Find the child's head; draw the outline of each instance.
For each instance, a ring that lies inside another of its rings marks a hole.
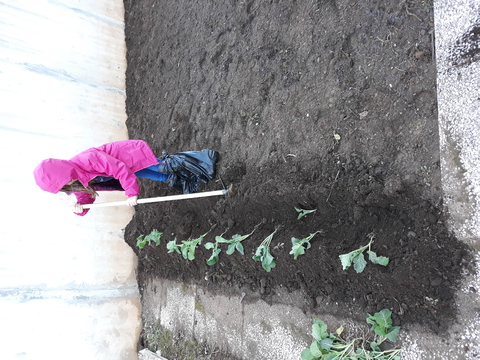
[[[74,164],[66,160],[52,159],[46,159],[39,164],[34,171],[35,181],[40,188],[48,192],[57,193],[70,181],[78,179],[77,170]]]
[[[89,186],[85,187],[80,181],[76,180],[72,180],[63,186],[63,187],[58,191],[67,193],[78,192],[86,192],[95,197],[97,194],[93,188]]]

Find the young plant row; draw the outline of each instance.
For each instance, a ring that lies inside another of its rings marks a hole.
[[[360,248],[339,256],[343,269],[346,270],[353,264],[357,273],[361,273],[365,268],[367,264],[364,254],[365,249],[372,263],[384,266],[388,265],[389,259],[383,256],[379,256],[370,249],[373,242],[374,233],[368,235],[370,242],[366,245]],[[244,235],[235,234],[230,239],[223,237],[224,233],[215,237],[215,242],[208,242],[204,244],[205,249],[213,251],[207,262],[209,266],[216,264],[219,260],[219,256],[222,250],[220,244],[227,244],[226,254],[231,255],[236,251],[244,256],[244,247],[242,242],[248,238],[256,231],[257,225],[251,233]],[[195,239],[184,240],[177,244],[177,239],[167,242],[167,249],[169,254],[175,252],[182,255],[186,259],[191,261],[195,259],[195,252],[198,246],[202,245],[203,241],[208,232]],[[270,272],[276,265],[275,259],[270,250],[270,244],[275,234],[278,230],[277,228],[263,240],[261,244],[257,247],[253,256],[253,260],[260,262],[265,271]],[[306,250],[311,248],[311,241],[316,234],[321,233],[321,231],[317,231],[304,238],[291,237],[292,247],[289,253],[294,256],[294,260],[297,260],[298,256],[305,254]],[[155,229],[147,236],[140,235],[137,239],[137,246],[141,249],[153,242],[156,246],[160,246],[160,240],[162,233]],[[298,213],[297,220],[315,211],[301,209],[294,207]]]
[[[251,233],[244,235],[235,234],[230,238],[225,238],[223,234],[215,237],[215,242],[207,242],[203,244],[204,248],[212,251],[211,255],[207,260],[207,265],[215,265],[219,260],[219,256],[222,250],[220,244],[227,244],[226,254],[231,255],[236,251],[244,256],[244,247],[242,242],[253,234],[256,228]],[[195,239],[184,240],[178,243],[176,239],[168,242],[166,246],[169,253],[178,253],[185,259],[191,261],[195,259],[195,254],[196,250],[203,242],[208,232]],[[278,229],[274,231],[257,247],[252,259],[261,263],[265,271],[270,272],[276,265],[273,255],[271,254],[270,247],[271,240]],[[290,252],[296,261],[299,255],[305,254],[305,250],[311,247],[310,241],[320,230],[302,239],[292,237],[292,248]],[[152,246],[152,241],[156,246],[160,245],[160,240],[162,233],[155,229],[147,236],[140,235],[137,239],[137,246],[142,250],[147,244]]]
[[[312,327],[312,332],[313,340],[309,348],[305,349],[301,354],[302,360],[315,360],[319,359],[328,360],[365,360],[369,359],[386,360],[401,360],[399,355],[401,349],[382,350],[380,346],[384,341],[396,342],[400,330],[400,326],[392,326],[391,311],[386,308],[373,315],[367,315],[366,320],[368,324],[372,325],[371,329],[375,334],[375,338],[368,343],[365,339],[356,338],[349,341],[342,339],[343,326],[336,330],[335,334],[328,333],[326,324],[322,321],[315,318]]]

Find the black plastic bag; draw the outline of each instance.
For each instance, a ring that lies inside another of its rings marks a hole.
[[[182,152],[170,155],[165,151],[162,152],[162,160],[166,163],[159,166],[159,172],[170,174],[166,182],[168,185],[185,194],[197,192],[200,182],[206,183],[215,177],[215,168],[218,157],[218,152],[211,150],[205,149],[201,151],[194,151]]]

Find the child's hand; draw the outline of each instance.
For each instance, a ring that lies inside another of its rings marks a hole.
[[[127,198],[127,205],[129,206],[133,206],[137,205],[137,198],[139,197],[135,196],[134,196]]]
[[[75,203],[77,204],[74,205],[74,209],[73,212],[76,213],[82,213],[84,210],[82,204]]]

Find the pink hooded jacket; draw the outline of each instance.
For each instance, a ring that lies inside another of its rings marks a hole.
[[[57,194],[65,184],[74,179],[79,180],[84,186],[88,186],[88,182],[97,176],[111,176],[118,180],[124,189],[127,196],[138,196],[141,192],[134,172],[159,163],[152,150],[146,142],[139,140],[125,140],[105,144],[101,146],[88,149],[75,156],[69,160],[51,159],[46,159],[39,164],[34,171],[34,175],[37,185],[43,190]],[[94,199],[87,193],[76,192],[78,203],[82,204],[93,203]],[[85,212],[79,215],[84,215]]]

